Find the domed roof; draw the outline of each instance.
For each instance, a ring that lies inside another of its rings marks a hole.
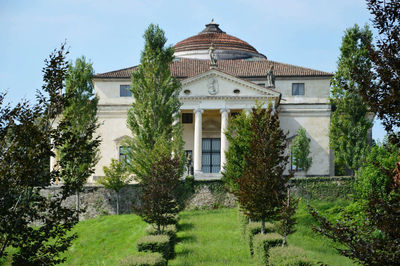
[[[200,59],[208,59],[208,50],[212,44],[215,47],[217,59],[223,60],[228,59],[242,59],[256,57],[260,57],[265,58],[265,56],[261,54],[252,46],[246,42],[236,37],[227,34],[219,28],[219,25],[212,20],[211,23],[207,24],[205,29],[196,35],[179,42],[174,46],[175,50],[175,56],[182,57]]]

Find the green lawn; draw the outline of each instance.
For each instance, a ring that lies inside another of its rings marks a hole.
[[[253,261],[249,254],[247,243],[242,240],[238,222],[236,209],[219,209],[217,210],[207,210],[185,211],[180,214],[179,232],[178,233],[179,241],[175,248],[176,256],[168,265],[252,265]],[[128,255],[137,253],[136,248],[136,241],[143,235],[146,224],[138,217],[134,215],[122,215],[118,216],[106,216],[101,218],[80,222],[75,229],[79,236],[67,254],[66,265],[114,265],[122,258]],[[327,239],[312,232],[311,228],[312,220],[306,209],[305,204],[301,204],[296,216],[298,220],[297,231],[287,239],[289,244],[301,247],[305,250],[309,258],[331,265],[352,265],[351,261],[344,257],[340,256],[334,248],[334,244]],[[324,202],[311,202],[311,204],[331,215],[335,214],[338,206],[345,205],[345,202],[328,203]]]

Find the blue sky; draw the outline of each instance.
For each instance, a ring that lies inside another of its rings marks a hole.
[[[83,55],[92,61],[96,73],[104,72],[132,66],[138,64],[143,43],[142,35],[147,26],[151,23],[159,24],[165,31],[170,45],[198,33],[213,18],[227,33],[246,41],[272,60],[331,72],[335,71],[342,36],[345,29],[356,24],[363,25],[370,22],[371,17],[363,0],[230,0],[198,1],[186,0],[179,1],[169,0],[114,0],[110,1],[100,0],[68,0],[64,1],[50,0],[25,1],[21,0],[2,0],[0,6],[0,92],[8,91],[8,101],[15,102],[22,98],[34,99],[35,90],[41,88],[43,60],[66,39],[70,52],[67,59],[72,60]],[[373,131],[374,138],[383,139],[384,129],[376,122]]]

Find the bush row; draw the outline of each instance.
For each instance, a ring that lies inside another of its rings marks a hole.
[[[137,248],[140,254],[136,256],[129,256],[119,262],[120,265],[151,266],[167,265],[169,260],[174,257],[174,249],[177,239],[177,228],[175,224],[173,225],[169,225],[161,229],[163,234],[158,234],[157,229],[150,225],[146,230],[147,235],[140,238],[137,243]]]
[[[261,222],[249,222],[246,228],[245,235],[246,233],[246,241],[248,242],[250,251],[250,254],[253,255],[253,239],[255,235],[261,233]],[[266,234],[276,232],[276,227],[274,224],[266,222],[265,225],[265,230],[264,230]]]
[[[304,250],[298,247],[287,246],[281,247],[283,240],[283,236],[277,233],[277,225],[273,223],[265,222],[265,234],[261,234],[261,222],[251,222],[241,213],[239,213],[239,220],[242,232],[245,240],[248,244],[250,249],[250,253],[253,255],[256,265],[266,265],[301,266],[318,265],[306,258]]]
[[[159,253],[144,253],[137,256],[129,256],[125,258],[119,262],[119,265],[124,266],[166,266],[167,262],[165,258]]]

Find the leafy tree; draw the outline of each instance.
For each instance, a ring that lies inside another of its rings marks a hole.
[[[359,93],[359,85],[356,81],[352,79],[351,70],[356,67],[362,70],[366,74],[371,73],[371,61],[368,55],[368,48],[371,44],[372,38],[372,33],[366,25],[362,30],[357,24],[355,26],[346,30],[342,42],[340,50],[341,54],[338,61],[338,67],[331,81],[332,85],[330,101],[334,109],[331,117],[330,136],[330,145],[334,152],[336,164],[344,163],[344,165],[354,173],[362,164],[368,148],[368,131],[372,125],[367,116],[369,111],[367,102],[363,99]]]
[[[283,202],[286,198],[288,182],[291,176],[282,176],[288,161],[288,157],[285,152],[287,145],[286,136],[279,126],[278,112],[273,110],[270,104],[267,110],[260,107],[253,109],[250,125],[251,125],[250,154],[245,155],[245,163],[243,175],[238,181],[238,190],[233,192],[237,197],[243,212],[250,218],[254,220],[261,220],[262,224],[262,234],[265,230],[265,221],[268,219],[273,219],[277,214]]]
[[[397,265],[400,260],[400,231],[398,226],[400,222],[400,216],[399,212],[400,206],[400,162],[397,162],[395,169],[391,171],[381,167],[382,174],[387,176],[390,181],[389,190],[387,194],[382,196],[378,191],[374,191],[369,195],[363,210],[363,215],[362,219],[356,219],[351,215],[344,215],[345,218],[333,223],[318,213],[315,209],[311,209],[312,216],[319,222],[319,226],[314,228],[315,231],[330,238],[336,242],[341,243],[344,248],[338,248],[340,253],[364,265]],[[381,162],[374,162],[379,166]]]
[[[282,247],[283,246],[285,246],[287,241],[287,237],[288,235],[293,233],[296,231],[294,227],[296,224],[296,219],[293,217],[296,212],[298,206],[299,200],[300,199],[296,199],[290,195],[290,190],[288,190],[288,193],[287,200],[283,202],[283,205],[280,210],[279,215],[279,222],[278,231],[283,237]]]
[[[69,124],[68,130],[73,130],[75,135],[80,137],[83,147],[81,151],[81,156],[73,158],[69,152],[72,145],[76,145],[75,139],[71,139],[71,142],[66,142],[58,151],[58,155],[61,161],[63,161],[62,170],[65,173],[63,181],[73,184],[76,195],[76,209],[80,211],[80,199],[79,194],[83,188],[84,183],[86,183],[88,177],[93,173],[91,169],[96,165],[98,151],[99,139],[94,137],[94,133],[84,136],[87,132],[88,128],[97,128],[98,124],[96,115],[97,111],[98,98],[95,96],[94,89],[92,82],[94,71],[92,67],[92,63],[86,61],[85,57],[76,59],[74,66],[72,63],[69,64],[65,82],[66,86],[66,93],[68,101],[68,105],[63,110],[62,115]],[[81,160],[85,158],[88,160]],[[66,160],[63,158],[69,158]]]
[[[142,205],[136,208],[136,210],[143,219],[146,222],[154,224],[158,234],[162,234],[166,225],[176,223],[176,215],[179,211],[179,206],[175,192],[181,176],[180,168],[181,162],[180,158],[176,156],[171,156],[170,149],[166,148],[167,144],[157,144],[155,148],[159,155],[154,162],[151,168],[149,176],[145,177],[141,182],[142,192],[138,195]]]
[[[398,148],[390,143],[385,143],[387,144],[374,146],[365,158],[365,165],[357,172],[357,176],[355,184],[356,199],[360,201],[366,201],[374,194],[378,194],[381,199],[387,198],[391,189],[392,183],[391,173],[398,160]]]
[[[145,42],[145,47],[141,57],[141,62],[136,71],[132,73],[132,82],[131,89],[134,101],[128,115],[127,123],[132,132],[132,138],[126,141],[127,158],[126,165],[129,172],[133,174],[142,187],[142,193],[140,197],[142,204],[137,210],[144,220],[157,226],[158,233],[162,232],[164,226],[169,223],[178,209],[178,202],[175,194],[171,192],[175,189],[177,180],[182,176],[184,168],[184,155],[182,135],[182,126],[178,123],[181,104],[178,97],[181,87],[179,81],[172,77],[169,66],[173,59],[174,50],[171,46],[165,47],[166,40],[164,32],[157,26],[151,24],[145,32],[144,36]]]
[[[82,145],[86,136],[91,136],[95,132],[95,127],[88,127],[82,136],[72,130],[71,124],[67,117],[62,117],[56,126],[55,121],[69,102],[63,90],[67,67],[65,57],[67,53],[62,45],[60,50],[55,50],[45,62],[43,73],[44,85],[37,95],[38,102],[33,106],[26,102],[21,102],[14,107],[4,104],[4,95],[0,95],[0,258],[7,256],[6,247],[15,247],[12,257],[13,265],[31,265],[56,264],[64,261],[61,253],[67,250],[76,235],[68,232],[78,221],[78,211],[66,208],[63,203],[70,196],[74,194],[75,185],[67,181],[63,185],[60,192],[55,195],[48,197],[42,193],[44,188],[50,185],[58,179],[64,179],[66,172],[57,167],[50,172],[48,168],[49,157],[56,155],[52,152],[69,143],[75,143],[68,148],[70,156],[80,157],[83,161],[88,159],[79,154],[83,148],[94,148]],[[68,164],[69,157],[64,157],[62,161],[58,161],[59,167]]]
[[[242,177],[245,164],[245,156],[248,156],[250,153],[250,143],[251,135],[250,122],[251,118],[243,111],[237,116],[233,118],[228,125],[228,129],[225,134],[229,142],[229,146],[226,155],[226,163],[224,167],[224,171],[222,173],[223,177],[222,178],[227,188],[232,192],[238,190],[238,180]]]
[[[121,189],[128,185],[131,179],[122,162],[118,160],[112,158],[111,162],[110,167],[104,166],[103,168],[105,175],[106,176],[97,181],[101,184],[106,188],[112,190],[116,193],[117,197],[116,206],[116,212],[118,216],[119,214],[119,194]]]
[[[400,2],[397,0],[366,0],[367,6],[373,17],[373,26],[376,28],[379,35],[376,41],[376,47],[368,42],[368,56],[372,63],[373,72],[365,72],[363,66],[354,65],[352,69],[352,79],[356,81],[359,85],[359,92],[370,107],[372,111],[381,119],[386,130],[390,136],[390,141],[394,144],[400,146],[400,133],[395,131],[400,127],[400,55],[400,29],[399,25],[400,21]],[[365,39],[369,39],[369,36],[364,36]]]
[[[305,171],[305,175],[307,175],[307,171],[308,171],[312,164],[312,159],[313,158],[309,157],[310,151],[310,139],[307,137],[305,129],[301,127],[298,131],[297,135],[293,141],[291,148],[292,162],[293,163],[300,169],[304,170]]]
[[[145,32],[144,36],[145,42],[145,47],[142,52],[140,64],[137,69],[132,74],[131,90],[134,100],[128,114],[127,124],[132,132],[133,138],[126,141],[127,159],[127,167],[130,172],[134,174],[136,179],[140,181],[144,178],[149,176],[155,160],[154,148],[158,139],[168,139],[171,143],[171,152],[175,154],[180,158],[184,158],[182,134],[182,126],[178,123],[181,104],[178,97],[181,89],[180,81],[171,76],[169,65],[172,61],[174,51],[172,46],[165,47],[166,39],[164,32],[158,26],[151,24]],[[183,159],[179,167],[183,170],[184,163]]]

